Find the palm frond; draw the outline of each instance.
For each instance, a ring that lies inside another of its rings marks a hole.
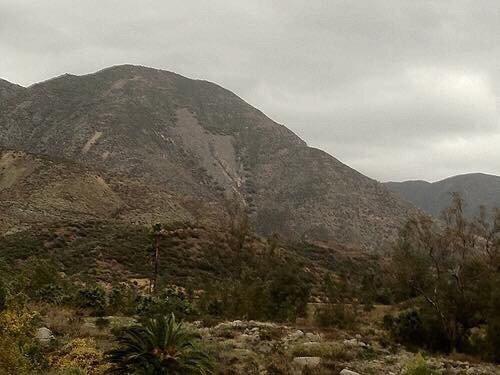
[[[117,337],[117,348],[107,353],[107,358],[113,365],[109,372],[111,374],[142,374],[146,375],[167,374],[205,375],[213,374],[214,364],[212,359],[199,345],[199,335],[185,328],[182,322],[177,322],[172,313],[169,317],[162,316],[149,320],[143,324],[127,328],[122,334]]]

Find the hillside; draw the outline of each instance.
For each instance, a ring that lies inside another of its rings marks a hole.
[[[460,193],[466,203],[465,212],[469,218],[478,214],[480,206],[484,206],[488,211],[500,207],[500,176],[478,173],[454,176],[437,182],[431,183],[423,181],[389,182],[385,184],[387,188],[398,194],[403,198],[430,214],[437,216],[447,207],[450,205],[451,197],[451,193],[457,192]]]
[[[22,89],[9,89],[8,99],[3,99],[0,108],[0,149],[22,151],[28,159],[42,157],[51,163],[50,173],[65,175],[65,179],[54,179],[48,190],[41,184],[30,185],[22,179],[3,188],[2,193],[17,205],[29,203],[40,219],[51,221],[55,209],[103,218],[111,216],[133,222],[170,221],[180,219],[202,220],[206,216],[214,220],[229,198],[239,200],[246,208],[260,234],[277,232],[288,238],[339,242],[346,245],[372,249],[393,238],[398,228],[415,209],[393,195],[382,185],[350,168],[326,153],[310,147],[284,126],[276,123],[232,93],[212,83],[189,79],[170,72],[125,64],[83,76],[65,75]],[[10,212],[1,220],[23,222],[26,215]],[[68,164],[85,172],[67,173],[63,170]],[[8,171],[14,164],[5,161],[4,174],[21,173]],[[29,179],[38,180],[36,169]],[[40,203],[43,208],[31,198],[42,197]],[[65,195],[67,186],[71,191],[71,198]]]
[[[0,102],[9,99],[14,96],[20,93],[24,90],[24,88],[18,85],[13,84],[7,81],[0,79]]]
[[[26,229],[33,225],[65,220],[77,222],[91,219],[116,220],[137,224],[148,224],[159,221],[163,222],[189,221],[201,223],[214,221],[214,217],[221,217],[222,211],[200,203],[194,204],[187,199],[175,194],[159,185],[146,184],[140,179],[110,173],[65,160],[39,156],[18,151],[0,151],[0,232],[13,232]]]

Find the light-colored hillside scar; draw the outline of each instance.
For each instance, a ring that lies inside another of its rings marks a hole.
[[[82,153],[87,153],[90,149],[97,141],[102,135],[103,133],[99,131],[96,131],[92,137],[88,140],[82,149]]]
[[[85,173],[77,176],[71,176],[50,183],[42,190],[36,191],[31,194],[31,204],[35,207],[45,208],[49,207],[60,212],[76,212],[92,214],[96,213],[106,216],[120,208],[123,204],[120,198],[101,177],[89,173]]]
[[[132,77],[119,79],[114,82],[107,91],[104,92],[103,96],[106,97],[117,93],[121,91],[125,86],[131,82],[136,82],[141,81],[146,84],[147,84],[148,81],[142,77],[137,75]]]
[[[178,139],[189,152],[197,157],[200,163],[215,180],[222,186],[227,189],[237,187],[241,184],[241,178],[238,173],[239,167],[233,143],[233,137],[228,135],[221,135],[208,133],[198,122],[198,121],[188,109],[184,108],[177,110],[176,114],[177,118],[177,125],[173,131],[174,135]]]
[[[9,151],[10,152],[5,152],[0,155],[0,190],[11,188],[13,186],[19,181],[25,177],[29,175],[34,171],[38,164],[36,161],[20,157],[20,154],[15,152]]]

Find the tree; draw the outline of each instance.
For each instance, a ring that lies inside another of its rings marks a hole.
[[[267,290],[269,296],[268,301],[268,317],[274,320],[283,321],[293,321],[299,316],[304,316],[306,313],[307,304],[309,300],[311,288],[310,282],[304,273],[299,267],[291,265],[278,267],[270,276],[270,281]]]
[[[500,313],[499,315],[500,307],[500,275],[497,275],[493,289],[490,303],[490,307],[488,323],[487,328],[487,340],[489,348],[489,358],[496,362],[500,364]]]
[[[158,285],[159,264],[160,260],[160,243],[162,235],[162,224],[157,223],[152,226],[152,253],[153,273],[150,282],[150,293],[156,292]]]
[[[438,224],[428,217],[424,216],[410,220],[400,233],[400,237],[392,255],[391,271],[400,294],[423,301],[422,310],[434,322],[438,322],[447,342],[447,350],[459,350],[464,347],[471,328],[478,325],[487,319],[490,297],[493,290],[493,280],[499,269],[498,256],[500,243],[499,236],[498,215],[492,223],[486,219],[484,212],[479,218],[470,221],[465,218],[463,212],[463,202],[459,195],[454,194],[451,207],[443,212],[443,225]]]
[[[214,366],[211,357],[204,351],[200,349],[196,334],[186,329],[182,323],[177,322],[173,314],[167,317],[163,316],[147,320],[145,324],[126,328],[117,338],[119,347],[107,353],[107,357],[113,365],[109,372],[117,374],[126,374],[130,373],[150,375],[161,374],[212,374]]]
[[[227,214],[227,221],[225,225],[228,230],[228,236],[227,240],[232,250],[237,253],[242,251],[247,240],[251,233],[251,227],[249,218],[244,204],[238,196],[234,195],[231,199],[226,200],[225,207]]]

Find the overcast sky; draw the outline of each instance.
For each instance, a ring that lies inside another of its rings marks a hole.
[[[285,124],[312,146],[320,148],[367,175],[382,181],[413,179],[437,180],[452,175],[471,172],[500,173],[500,1],[424,0],[337,1],[333,0],[241,0],[158,1],[100,0],[87,1],[50,0],[42,1],[0,0],[0,77],[19,84],[28,85],[63,73],[84,74],[112,65],[130,63],[171,70],[189,77],[213,81],[231,90],[278,122]]]

